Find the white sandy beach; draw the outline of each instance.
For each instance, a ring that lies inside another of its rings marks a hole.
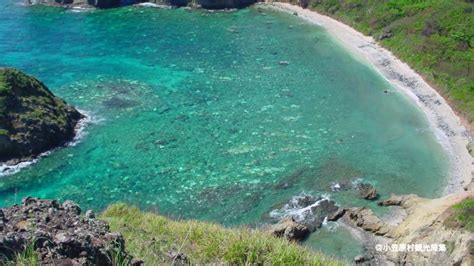
[[[300,18],[323,27],[328,33],[336,39],[358,59],[368,63],[392,84],[418,105],[426,115],[431,124],[436,135],[451,158],[451,173],[444,193],[448,194],[461,191],[471,184],[474,173],[474,161],[468,152],[466,147],[471,137],[469,132],[463,125],[461,120],[437,91],[424,81],[422,77],[407,65],[394,56],[391,52],[377,44],[372,37],[366,36],[347,25],[329,17],[310,10],[286,3],[267,3],[259,5],[292,14],[296,12]]]

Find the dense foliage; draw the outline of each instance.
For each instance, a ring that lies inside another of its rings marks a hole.
[[[82,116],[79,112],[67,105],[64,101],[59,98],[54,96],[42,82],[18,70],[9,68],[0,68],[0,160],[5,160],[33,156],[60,145],[74,136],[74,129],[77,122]]]
[[[454,104],[455,109],[466,117],[470,123],[474,122],[474,0],[330,0],[300,0],[299,3],[309,8],[333,17],[349,25],[366,34],[374,36],[383,45],[421,74],[427,81],[437,88],[448,101]]]

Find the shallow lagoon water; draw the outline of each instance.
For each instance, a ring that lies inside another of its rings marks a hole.
[[[396,90],[371,68],[356,60],[322,29],[304,22],[295,16],[254,8],[228,13],[224,12],[188,11],[181,9],[165,10],[133,7],[77,13],[57,8],[23,7],[17,1],[3,0],[0,12],[0,66],[16,67],[41,79],[56,94],[91,115],[93,122],[89,124],[80,143],[57,151],[16,174],[0,177],[0,206],[9,205],[28,195],[73,200],[88,208],[100,211],[112,202],[122,201],[177,218],[194,218],[218,222],[225,225],[258,224],[265,220],[271,210],[297,194],[327,195],[343,206],[366,205],[381,213],[374,204],[356,198],[355,192],[330,192],[331,182],[360,179],[374,184],[383,198],[395,193],[416,193],[422,196],[433,197],[440,194],[449,169],[448,159],[423,114],[403,95]],[[347,232],[339,231],[335,236],[322,232],[309,240],[319,237],[324,244],[347,242]],[[334,244],[333,254],[346,249]]]

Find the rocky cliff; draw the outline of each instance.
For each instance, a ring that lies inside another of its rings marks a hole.
[[[53,148],[60,146],[73,139],[75,135],[75,128],[77,124],[83,117],[79,112],[58,97],[54,96],[42,82],[17,70],[8,68],[0,68],[0,161],[9,161],[13,164],[18,160],[29,159]]]
[[[118,233],[111,233],[106,222],[95,219],[93,212],[88,211],[82,216],[80,207],[71,201],[66,201],[62,204],[55,200],[43,200],[28,197],[22,200],[22,204],[0,210],[0,266],[13,261],[17,264],[23,265],[18,259],[30,249],[34,250],[33,254],[25,255],[36,259],[34,264],[43,265],[141,265],[140,260],[134,260],[126,251],[123,237]]]
[[[371,253],[377,257],[383,256],[383,264],[398,265],[471,265],[474,261],[474,237],[472,225],[474,212],[471,205],[466,205],[461,224],[457,219],[458,214],[454,213],[457,204],[464,202],[471,202],[474,197],[474,190],[461,193],[449,195],[441,198],[431,199],[422,198],[412,194],[400,196],[392,195],[389,199],[379,202],[379,206],[394,206],[406,214],[400,223],[393,224],[393,221],[385,221],[366,208],[352,208],[347,211],[343,221],[378,236],[385,236],[384,241],[375,241],[379,246]],[[369,256],[363,259],[370,260],[374,256]]]
[[[112,8],[116,7],[136,4],[140,3],[147,2],[163,5],[167,5],[181,7],[189,6],[196,7],[201,7],[207,9],[220,9],[243,8],[253,4],[257,2],[257,0],[25,0],[30,4],[62,5],[69,6],[90,6],[100,8]]]

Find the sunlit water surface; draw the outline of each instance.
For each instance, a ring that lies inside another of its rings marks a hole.
[[[303,192],[314,195],[325,194],[342,206],[367,205],[380,212],[374,204],[357,198],[356,192],[330,192],[331,182],[359,179],[374,184],[383,198],[392,193],[414,193],[430,197],[440,194],[448,171],[447,158],[422,113],[372,69],[352,57],[321,28],[306,23],[295,16],[251,8],[232,13],[140,8],[133,7],[78,13],[56,8],[24,7],[11,0],[2,0],[0,11],[0,66],[16,67],[41,79],[55,94],[90,114],[93,120],[79,144],[59,150],[15,175],[0,177],[0,206],[7,206],[27,195],[74,200],[85,209],[90,208],[100,211],[113,202],[121,201],[173,217],[209,220],[227,225],[260,224],[276,206]],[[360,253],[360,245],[342,228],[334,226],[314,234],[306,243],[328,253],[349,258]]]

